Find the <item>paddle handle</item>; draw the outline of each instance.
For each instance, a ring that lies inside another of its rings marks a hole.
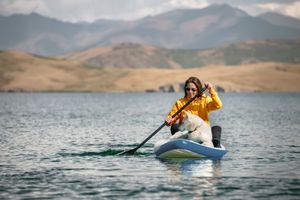
[[[200,93],[197,94],[192,98],[183,106],[174,114],[172,115],[172,119],[173,118],[179,114],[179,113],[183,111],[183,109],[187,107],[190,103],[198,97],[200,96]],[[204,92],[205,88],[203,91],[200,91],[201,93]]]

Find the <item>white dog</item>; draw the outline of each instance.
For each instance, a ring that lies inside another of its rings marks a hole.
[[[185,116],[183,120],[183,125],[185,129],[184,131],[180,131],[175,133],[171,138],[172,139],[183,138],[192,140],[197,142],[201,142],[206,146],[211,147],[215,147],[214,146],[212,142],[212,136],[211,127],[204,121],[198,116],[184,111],[185,112]]]

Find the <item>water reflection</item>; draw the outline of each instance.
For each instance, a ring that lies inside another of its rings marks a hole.
[[[192,199],[196,199],[200,198],[204,194],[209,196],[215,194],[217,190],[217,184],[218,180],[217,177],[222,177],[221,170],[221,160],[216,160],[204,158],[202,159],[175,160],[160,160],[166,167],[169,173],[171,173],[170,179],[168,180],[170,184],[179,185],[184,183],[184,187],[182,189],[182,193],[188,193]]]
[[[161,162],[165,164],[168,169],[172,174],[189,176],[190,177],[218,177],[222,175],[221,172],[221,162],[220,160],[216,160],[203,158],[204,159],[179,159],[165,160],[161,160]]]

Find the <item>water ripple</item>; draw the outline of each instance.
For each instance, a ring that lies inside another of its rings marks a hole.
[[[182,94],[144,94],[140,93],[122,94],[110,94],[18,93],[20,94],[0,93],[0,195],[0,199],[193,199],[299,199],[300,193],[300,148],[298,138],[300,127],[300,94],[282,94],[270,93],[238,94],[232,93],[220,94],[224,106],[220,111],[210,113],[212,125],[222,125],[222,142],[229,152],[220,160],[203,159],[187,160],[161,160],[156,158],[153,152],[153,143],[170,135],[169,130],[166,126],[133,155],[116,155],[122,151],[135,148],[163,122],[166,114],[174,102]]]

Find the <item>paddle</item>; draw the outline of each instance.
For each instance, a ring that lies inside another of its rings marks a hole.
[[[150,135],[141,143],[136,147],[133,149],[132,149],[118,153],[117,155],[132,155],[141,147],[151,138],[164,127],[164,126],[168,124],[165,121],[163,124]],[[172,119],[173,118],[179,114],[179,113],[183,111],[183,109],[187,107],[190,103],[202,94],[206,89],[206,87],[205,87],[203,88],[202,88],[198,94],[197,94],[192,98],[183,106],[174,114],[172,115]]]

